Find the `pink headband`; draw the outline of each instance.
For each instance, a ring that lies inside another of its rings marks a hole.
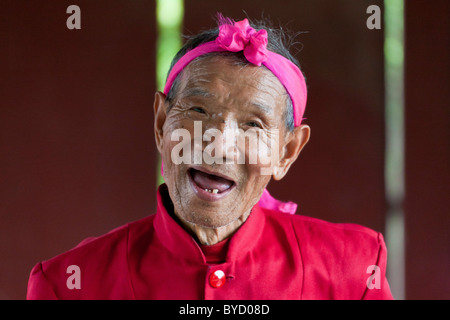
[[[168,94],[177,75],[194,59],[207,53],[228,51],[233,52],[243,51],[244,55],[249,62],[257,66],[264,65],[278,78],[285,88],[291,99],[293,106],[294,126],[300,126],[306,105],[307,93],[306,84],[302,73],[296,65],[284,57],[276,53],[267,50],[267,33],[264,29],[257,31],[250,26],[247,19],[231,24],[221,24],[219,27],[219,34],[216,40],[205,43],[189,51],[182,57],[177,62],[173,67],[168,76],[164,89],[164,94]]]

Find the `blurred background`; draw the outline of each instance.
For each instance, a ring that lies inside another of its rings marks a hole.
[[[395,299],[450,299],[450,251],[448,239],[450,198],[450,125],[449,76],[450,2],[446,0],[351,0],[256,1],[246,0],[143,0],[87,1],[43,0],[39,1],[1,0],[0,5],[0,299],[25,299],[29,272],[37,262],[48,259],[73,247],[86,237],[100,235],[118,226],[154,213],[156,205],[155,191],[161,181],[153,131],[153,93],[162,87],[168,64],[182,43],[182,37],[215,26],[214,17],[217,11],[236,19],[265,17],[286,28],[300,33],[294,52],[307,78],[309,93],[305,116],[312,129],[311,140],[285,179],[269,185],[270,192],[280,199],[299,203],[298,213],[334,222],[358,223],[383,233],[388,247],[388,277]],[[66,23],[72,12],[65,12],[73,3],[80,8],[81,29],[69,29]],[[381,28],[368,29],[368,23],[378,12],[367,10],[373,4],[380,9]]]

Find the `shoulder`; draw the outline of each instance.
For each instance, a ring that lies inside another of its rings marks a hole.
[[[97,257],[94,261],[103,256],[110,256],[115,251],[125,249],[129,236],[129,232],[134,232],[145,229],[152,225],[154,214],[136,221],[131,222],[115,228],[104,234],[99,236],[86,238],[73,248],[50,259],[43,262],[43,265],[45,265],[70,258],[80,257],[81,258],[89,258],[90,256]]]
[[[72,249],[37,264],[31,272],[28,287],[28,296],[31,298],[38,298],[41,296],[53,296],[57,298],[67,298],[71,299],[84,298],[90,298],[82,294],[89,293],[95,293],[97,298],[109,293],[108,289],[121,287],[121,290],[114,290],[117,292],[121,291],[126,292],[126,288],[129,282],[128,277],[128,264],[127,260],[128,242],[130,230],[140,230],[152,225],[153,215],[118,227],[102,235],[85,239]],[[68,277],[77,272],[81,275],[81,281],[80,286],[85,290],[70,290],[67,285]],[[106,286],[105,283],[101,283],[99,279],[115,279],[115,282],[110,285]],[[52,293],[49,292],[51,288]]]
[[[271,210],[264,210],[266,218],[269,222],[289,226],[294,230],[298,240],[302,246],[328,246],[337,247],[345,245],[346,246],[353,244],[359,246],[363,243],[367,245],[372,245],[376,247],[384,243],[383,237],[381,233],[367,227],[358,224],[350,223],[336,223],[327,221],[312,217],[297,214],[293,215]]]
[[[125,224],[99,236],[91,237],[86,238],[74,247],[56,256],[42,262],[44,268],[56,263],[62,263],[60,262],[71,260],[71,261],[89,258],[94,255],[98,257],[110,253],[120,248],[126,241],[128,234],[129,224]]]
[[[346,268],[351,269],[360,269],[365,271],[369,266],[377,263],[379,257],[379,253],[386,250],[382,233],[358,224],[350,223],[334,223],[311,217],[296,215],[291,218],[293,228],[296,234],[303,256],[307,259],[311,259],[315,261],[321,260],[331,268],[341,268],[343,272],[347,272]]]
[[[312,241],[327,242],[332,241],[333,245],[351,242],[368,241],[377,244],[383,239],[381,233],[367,227],[353,223],[335,223],[311,217],[299,215],[295,215],[291,217],[292,225],[302,239]]]
[[[284,226],[285,232],[294,232],[302,261],[305,281],[304,298],[319,299],[325,297],[329,299],[359,299],[368,297],[374,293],[367,291],[366,281],[375,267],[380,271],[380,281],[384,282],[386,266],[386,257],[387,253],[383,237],[381,233],[361,225],[350,223],[334,223],[311,217],[299,215],[291,215],[273,211],[274,212],[266,212],[266,221],[270,220],[269,225],[275,223]],[[385,290],[376,290],[374,291],[386,293],[386,297],[390,297],[388,285]],[[291,230],[286,229],[289,226]]]

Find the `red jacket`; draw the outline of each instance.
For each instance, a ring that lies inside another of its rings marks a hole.
[[[161,187],[157,196],[157,212],[153,215],[117,228],[102,236],[84,241],[74,248],[49,260],[37,264],[31,272],[28,287],[27,299],[252,299],[393,299],[385,276],[386,262],[386,248],[381,234],[362,226],[351,224],[335,224],[304,216],[288,214],[255,206],[247,220],[229,240],[226,247],[225,261],[218,264],[207,263],[201,247],[172,217],[164,207]],[[224,282],[212,282],[211,274],[220,269],[225,276]]]

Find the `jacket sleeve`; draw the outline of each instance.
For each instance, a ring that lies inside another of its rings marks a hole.
[[[362,300],[392,300],[393,298],[386,276],[387,258],[387,251],[384,239],[381,233],[378,233],[378,242],[379,246],[378,250],[377,255],[374,259],[374,264],[367,267],[367,275],[366,288],[363,295]]]
[[[55,293],[50,283],[46,277],[43,271],[42,266],[42,262],[35,265],[30,274],[27,291],[27,300],[57,300],[58,298]]]

